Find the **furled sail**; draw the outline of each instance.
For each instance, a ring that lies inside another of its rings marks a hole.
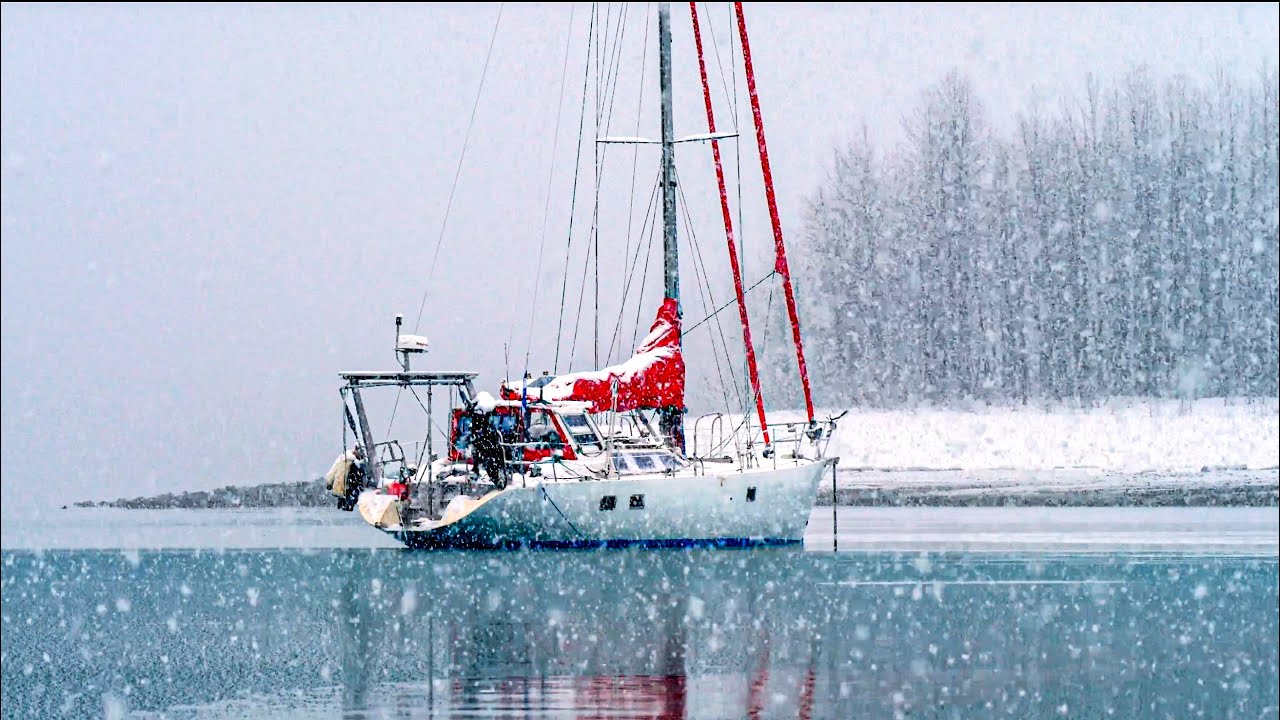
[[[685,367],[680,348],[680,321],[676,300],[668,297],[663,303],[649,332],[629,360],[603,369],[560,375],[536,388],[531,382],[527,392],[529,400],[560,401],[576,401],[589,403],[591,413],[612,410],[623,411],[641,408],[684,407]],[[520,400],[522,383],[503,383],[502,394],[508,400]]]

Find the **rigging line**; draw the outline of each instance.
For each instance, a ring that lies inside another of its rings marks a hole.
[[[744,67],[757,143],[771,226],[773,231],[775,250],[775,266],[781,276],[788,315],[809,425],[814,424],[814,411],[810,381],[806,364],[794,287],[789,269],[771,169],[768,157],[766,137],[755,80],[746,23],[741,2],[733,2],[742,47]]]
[[[633,254],[628,246],[628,252],[631,256],[631,261],[628,265],[628,273],[624,283],[622,296],[619,302],[619,311],[608,352],[608,361],[612,362],[614,349],[620,337],[620,327],[626,313],[626,303],[633,280],[641,246],[641,242],[637,239]],[[642,236],[650,221],[656,217],[654,210],[661,179],[656,178],[645,213],[645,221],[640,230]]]
[[[624,5],[614,28],[612,49],[606,49],[603,41],[600,46],[604,53],[603,92],[597,90],[597,128],[599,128],[601,113],[604,118],[604,134],[608,135],[611,129],[614,105],[617,96],[618,72],[621,65],[621,54],[624,43],[629,6]],[[592,238],[594,247],[593,318],[593,366],[600,367],[599,351],[600,283],[599,265],[600,261],[599,232],[600,189],[602,185],[604,162],[608,152],[608,146],[595,145],[595,169],[596,177],[593,209]],[[607,27],[604,33],[606,43],[609,33]]]
[[[738,247],[738,261],[740,277],[747,277],[745,242],[745,214],[744,210],[741,156],[741,143],[733,142],[735,184],[738,206],[738,232],[735,239]],[[730,74],[732,81],[732,100],[735,133],[739,130],[740,107],[735,60],[735,52],[740,51],[740,46],[735,44],[736,34],[730,31],[729,36]],[[751,408],[745,406],[743,410],[746,419],[747,433],[751,433]],[[727,5],[728,23],[732,29],[734,17],[734,10],[731,3]],[[744,360],[743,374],[749,378],[750,374],[749,364]],[[767,427],[761,429],[767,431]]]
[[[718,44],[715,40],[716,35],[714,30],[713,15],[708,9],[707,16],[708,34],[720,75],[727,101],[730,96],[729,88],[725,79],[725,74],[724,67],[718,52]],[[733,132],[738,133],[737,118],[735,114]],[[730,42],[732,43],[733,34],[729,32]],[[735,145],[737,139],[734,137]]]
[[[539,485],[539,489],[541,490],[543,495],[552,505],[557,512],[574,531],[578,536],[583,536],[583,534],[564,514],[555,502],[550,496],[543,485]]]
[[[444,430],[434,418],[431,418],[431,423],[439,432],[446,449],[448,446],[448,436]],[[411,385],[409,389],[428,418],[432,415]],[[418,456],[417,465],[421,468],[422,459],[426,451],[425,442]],[[432,428],[428,428],[429,435]],[[450,404],[452,408],[452,400]]]
[[[710,277],[702,258],[700,247],[695,235],[692,219],[688,209],[690,205],[683,191],[683,187],[677,171],[675,176],[677,192],[680,196],[678,206],[684,221],[685,235],[692,255],[695,278],[698,282],[699,298],[705,313],[715,306],[714,298],[710,284]],[[722,391],[726,395],[725,400],[726,407],[729,406],[720,365],[720,349],[716,346],[714,334],[711,338],[712,353],[715,358],[717,373],[720,379]],[[728,356],[727,343],[724,343],[723,331],[719,334],[725,351],[726,363]],[[739,397],[742,393],[736,392]]]
[[[590,76],[591,45],[598,11],[597,6],[593,3],[588,34],[588,44],[584,66],[580,120],[578,132],[578,141],[574,167],[574,179],[571,192],[571,200],[562,285],[562,291],[558,316],[555,357],[553,367],[553,375],[558,373],[563,324],[563,316],[567,291],[568,269],[573,236],[573,228],[576,211],[576,193],[581,172],[581,156],[587,100],[587,89]]]
[[[656,221],[650,225],[650,232],[648,241],[645,252],[645,262],[641,277],[640,290],[640,295],[637,302],[635,321],[633,325],[633,335],[631,345],[633,348],[637,346],[638,332],[640,325],[640,318],[642,310],[644,306],[644,299],[647,288],[647,274],[652,256],[653,240],[657,233],[657,225]]]
[[[703,311],[707,312],[709,304],[707,299],[710,295],[709,280],[706,275],[705,266],[700,267],[698,260],[701,254],[693,235],[692,222],[686,209],[684,214],[686,234],[690,239],[694,252],[694,266],[695,276],[698,280],[699,298],[703,307]],[[722,395],[726,408],[731,407],[720,363],[719,351],[715,342],[715,335],[711,336],[712,353],[715,359],[715,366],[721,389]],[[687,209],[687,203],[682,196],[680,205]],[[679,187],[679,181],[677,176],[677,187]],[[714,305],[713,299],[710,305]]]
[[[758,414],[762,427],[768,428],[756,364],[756,358],[750,331],[749,315],[743,294],[741,268],[737,254],[719,142],[712,140],[711,146],[727,243],[735,296],[738,302],[747,372],[746,384],[751,389],[748,395]],[[713,134],[716,130],[712,98],[707,73],[696,3],[690,3],[691,18],[706,109],[708,129]],[[728,356],[727,344],[718,316],[716,323]],[[731,375],[734,379],[735,392],[739,387],[736,373],[731,369]],[[710,24],[708,24],[714,49],[714,32]],[[767,445],[770,440],[766,428],[764,438]],[[740,392],[737,399],[743,400]],[[749,412],[749,408],[744,408],[744,412]]]
[[[693,250],[695,274],[701,269],[702,286],[700,289],[705,296],[703,300],[704,312],[707,312],[708,304],[714,308],[714,299],[710,284],[710,278],[694,231],[691,217],[688,211],[689,204],[685,195],[677,173],[677,190],[680,194],[680,206],[683,211],[687,234]],[[733,366],[722,325],[717,316],[716,325],[720,337],[721,347],[724,352],[725,362],[732,370]],[[717,373],[720,378],[722,390],[725,395],[725,403],[726,409],[732,407],[729,403],[719,363],[719,356],[713,334],[712,339],[712,347],[713,353],[716,357]],[[737,381],[736,375],[731,371],[730,376],[732,380],[736,396],[741,404],[743,396]]]
[[[730,306],[735,305],[737,301],[734,299],[718,307],[714,312],[698,321],[685,330],[683,334],[688,334]],[[776,275],[776,271],[772,271],[762,277],[744,291],[744,297],[758,286]],[[765,325],[764,339],[767,341],[768,329],[767,321]],[[772,299],[772,290],[771,288],[770,303]],[[766,320],[768,316],[766,312]]]
[[[404,386],[402,386],[397,390],[396,399],[391,414],[386,433],[386,437],[388,441],[391,439],[391,432],[399,402]]]
[[[636,143],[633,147],[633,160],[626,227],[627,231],[624,247],[623,259],[632,255],[631,248],[635,201],[635,190],[640,146]],[[626,300],[632,277],[634,276],[634,258],[624,289],[623,297],[620,302],[618,319],[612,336],[607,358],[612,363],[614,348],[619,336],[621,323],[625,315]],[[647,3],[644,15],[645,34],[642,43],[642,60],[640,77],[644,78],[647,67],[647,53],[650,25],[647,20],[652,3]],[[644,92],[647,85],[642,80],[637,104],[636,121],[634,135],[639,136],[643,108]],[[636,238],[636,254],[639,252],[640,239]],[[656,196],[657,187],[655,186],[651,199]],[[645,224],[647,224],[649,210],[646,210]],[[642,237],[644,230],[644,225],[640,231]]]
[[[500,4],[490,40],[481,76],[465,134],[463,146],[459,156],[438,237],[434,250],[414,328],[417,334],[422,317],[427,297],[431,287],[431,281],[445,234],[449,217],[474,123],[475,118],[496,39],[497,33],[505,4]]]
[[[693,228],[692,218],[688,210],[690,205],[684,193],[683,187],[679,182],[678,170],[676,174],[677,186],[677,191],[680,195],[680,206],[684,215],[687,233],[694,252],[695,272],[701,265],[701,273],[706,294],[711,306],[715,305],[710,282],[710,275],[705,266],[705,260],[703,256]],[[720,336],[721,344],[724,349],[727,363],[732,364],[729,360],[728,347],[721,324],[717,316],[716,325]],[[736,376],[735,377],[735,390],[737,389]],[[741,397],[741,392],[736,393]]]
[[[766,308],[765,320],[766,319],[761,348],[762,355],[766,354],[771,318],[771,311],[774,294],[776,286],[771,285]],[[776,271],[766,276],[756,283],[757,285],[767,279],[773,276]]]
[[[596,304],[597,308],[596,315],[598,322],[598,243],[599,195],[602,178],[601,172],[608,148],[595,143],[595,152],[596,162],[595,166],[594,199],[592,223],[589,233],[591,240],[587,244],[576,312],[574,329],[568,361],[572,365],[576,351],[576,344],[581,328],[582,305],[585,299],[585,290],[588,277],[587,270],[591,265],[591,259],[595,257],[597,265],[596,279],[597,295]],[[597,90],[595,99],[597,103],[596,122],[596,131],[600,133],[600,118],[603,111],[598,70],[597,71]],[[608,24],[602,32],[597,23],[596,32],[597,69],[600,65],[599,60],[604,41],[597,36],[608,34]],[[610,130],[612,113],[604,116],[604,132],[606,136]],[[598,366],[598,342],[597,340],[595,361]]]
[[[737,238],[740,271],[745,278],[746,274],[744,207],[742,196],[741,155],[741,142],[733,143],[734,150],[735,182],[738,204],[738,230]],[[739,128],[739,122],[740,106],[736,70],[733,64],[734,58],[734,52],[737,47],[734,42],[736,37],[734,33],[730,32],[730,66],[733,89],[732,93],[733,103],[733,111],[735,133]],[[731,3],[728,8],[730,26],[732,26],[733,10]]]
[[[605,84],[607,103],[607,110],[604,111],[606,123],[606,135],[611,124],[617,93],[622,51],[624,44],[626,32],[626,20],[629,13],[629,5],[624,5],[622,17],[615,31],[613,55],[609,66],[605,69],[606,77]],[[602,151],[607,152],[607,144]],[[644,82],[640,82],[643,91]],[[647,36],[647,23],[646,25],[646,38]]]
[[[601,147],[599,143],[593,143],[593,159],[594,185],[589,255],[595,258],[594,266],[593,303],[594,310],[593,333],[593,366],[598,368],[599,332],[599,214],[601,178]],[[596,63],[595,120],[598,136],[604,102],[602,95],[605,83],[605,74],[602,57],[606,55],[604,45],[608,42],[610,24],[613,14],[613,5],[607,8],[605,24],[601,40],[597,44]],[[581,298],[580,294],[579,311],[579,323],[580,319]],[[585,291],[585,267],[583,291]],[[575,346],[577,336],[575,328]]]
[[[571,369],[576,353],[576,344],[581,326],[582,305],[585,297],[585,292],[588,276],[587,271],[593,256],[593,245],[587,242],[585,250],[582,278],[574,323],[574,331],[567,360]]]
[[[593,187],[592,222],[590,230],[590,245],[587,256],[595,256],[593,295],[595,313],[593,327],[595,356],[593,362],[594,367],[598,367],[598,318],[599,296],[599,238],[598,229],[601,177],[600,157],[601,147],[598,142],[593,144]],[[594,118],[596,130],[595,134],[599,137],[603,102],[601,95],[603,82],[602,61],[602,47],[608,38],[608,31],[613,9],[611,4],[607,9],[603,38],[596,46],[595,107]],[[580,294],[578,322],[580,322],[581,295]],[[584,282],[583,291],[585,291],[586,271],[584,266]],[[576,346],[577,328],[575,327],[574,345]],[[570,364],[573,360],[573,352],[571,348]]]
[[[569,369],[574,366],[576,354],[576,344],[581,328],[582,305],[584,301],[590,263],[595,247],[600,182],[599,165],[600,144],[593,142],[593,194],[592,219],[584,252],[584,262],[574,320],[574,330],[567,360]],[[588,47],[589,54],[588,73],[591,73],[590,60],[594,60],[594,90],[592,95],[594,134],[598,136],[600,132],[601,100],[601,47],[603,43],[601,36],[607,34],[612,14],[612,6],[607,6],[603,29],[598,22],[592,27],[592,45]],[[599,7],[596,2],[592,7]]]
[[[527,374],[533,339],[533,326],[537,311],[546,236],[554,178],[555,164],[557,153],[569,59],[569,51],[576,5],[571,3],[571,12],[564,50],[564,57],[551,156],[549,167],[547,189],[543,218],[539,240],[539,249],[537,267],[534,278],[534,288],[533,301],[530,308],[529,325],[523,371]]]

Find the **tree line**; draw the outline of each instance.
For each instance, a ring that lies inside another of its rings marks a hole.
[[[1090,77],[1083,95],[1051,111],[1033,107],[1003,136],[986,122],[982,106],[965,78],[954,72],[928,91],[905,122],[906,140],[900,147],[878,152],[866,135],[835,152],[829,175],[808,201],[804,233],[796,235],[794,258],[809,364],[824,403],[889,405],[915,402],[1092,399],[1115,397],[1277,396],[1280,243],[1277,72],[1268,68],[1242,83],[1223,72],[1202,83],[1180,76],[1160,83],[1140,69],[1109,85]],[[774,308],[768,357],[774,377],[794,376],[794,358]]]

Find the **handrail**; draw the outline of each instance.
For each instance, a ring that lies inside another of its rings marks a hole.
[[[689,459],[705,460],[717,448],[726,446],[732,440],[738,447],[737,455],[743,468],[754,466],[758,456],[753,450],[758,444],[765,448],[763,457],[771,460],[776,467],[780,458],[793,460],[798,463],[802,458],[825,458],[838,422],[847,412],[810,423],[803,420],[771,422],[764,426],[746,427],[742,424],[726,435],[722,426],[726,417],[721,413],[712,413],[701,416],[695,420],[691,446],[694,450]],[[779,450],[788,446],[793,447],[789,457],[783,457]],[[763,438],[767,432],[772,443],[764,444]],[[740,449],[745,440],[746,451]]]

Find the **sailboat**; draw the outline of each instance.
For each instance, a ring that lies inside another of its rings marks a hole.
[[[461,548],[776,545],[802,542],[819,482],[837,463],[825,454],[838,418],[815,419],[794,295],[777,208],[742,6],[734,6],[774,239],[775,269],[784,290],[807,412],[805,421],[769,424],[766,416],[735,243],[718,142],[731,134],[716,131],[696,4],[690,3],[709,132],[677,141],[672,130],[670,3],[660,3],[657,15],[661,105],[661,176],[665,296],[649,332],[628,361],[604,369],[503,382],[496,395],[476,390],[474,371],[412,371],[411,358],[427,349],[426,338],[400,333],[401,317],[396,318],[398,370],[343,372],[344,451],[325,478],[344,509],[357,509],[366,522],[411,548]],[[682,349],[674,158],[677,143],[691,139],[711,143],[757,422],[747,413],[732,433],[695,421],[688,437],[684,402],[686,373]],[[408,454],[397,440],[378,441],[371,431],[365,395],[376,388],[412,391],[427,416],[427,436],[415,454]],[[437,455],[431,433],[434,395],[449,397],[447,447]],[[345,430],[355,435],[355,448],[346,450]],[[601,138],[599,142],[648,140]]]

